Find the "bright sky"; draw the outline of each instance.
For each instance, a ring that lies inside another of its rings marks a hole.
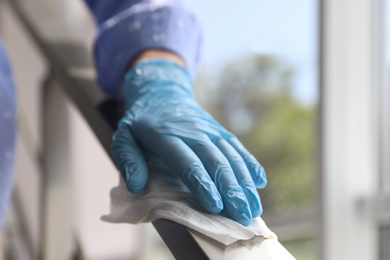
[[[318,93],[317,80],[317,0],[312,0],[244,0],[239,2],[235,0],[187,0],[187,4],[197,15],[203,27],[204,33],[204,40],[203,63],[206,67],[216,65],[245,53],[252,51],[278,55],[284,57],[296,70],[296,79],[294,83],[295,95],[304,102],[315,102]]]

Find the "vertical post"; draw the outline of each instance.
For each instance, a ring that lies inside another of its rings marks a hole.
[[[334,259],[376,259],[378,242],[376,229],[374,225],[364,214],[363,210],[357,203],[359,199],[373,195],[377,189],[377,180],[379,173],[378,153],[379,149],[377,137],[377,118],[374,64],[377,62],[374,52],[377,43],[373,33],[375,29],[374,5],[376,1],[368,0],[346,1],[328,0],[323,2],[322,87],[323,102],[322,107],[322,150],[323,174],[322,178],[323,206],[322,212],[323,216],[323,259],[329,260]]]
[[[72,198],[71,177],[69,163],[69,138],[68,109],[66,101],[66,97],[59,85],[52,76],[49,76],[44,87],[44,169],[43,191],[42,226],[43,243],[42,246],[42,259],[51,259],[64,260],[71,259],[76,247],[72,230],[73,217],[72,206]]]
[[[390,62],[389,56],[390,46],[390,17],[389,19],[390,11],[390,1],[380,1],[378,0],[377,11],[379,19],[378,18],[377,28],[379,28],[378,37],[380,40],[380,44],[377,49],[377,56],[381,58],[376,71],[378,74],[378,84],[381,88],[379,92],[381,103],[380,117],[381,158],[381,178],[380,180],[382,192],[390,192],[390,162],[389,164],[390,146],[390,90],[389,86],[390,81],[388,69]]]

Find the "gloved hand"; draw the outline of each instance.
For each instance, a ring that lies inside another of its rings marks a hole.
[[[243,146],[236,137],[221,126],[195,102],[192,92],[192,85],[190,77],[187,71],[174,63],[163,60],[138,61],[125,77],[124,92],[126,107],[126,114],[120,121],[118,128],[114,136],[112,147],[113,156],[120,169],[128,190],[134,193],[140,192],[146,185],[148,177],[148,173],[144,154],[151,154],[162,158],[169,168],[179,176],[200,204],[208,211],[214,213],[224,212],[226,216],[244,225],[248,225],[252,222],[252,218],[259,216],[262,212],[262,208],[256,188],[264,188],[267,182],[263,168],[257,161]]]

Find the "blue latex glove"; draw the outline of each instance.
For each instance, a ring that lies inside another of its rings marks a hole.
[[[144,154],[151,154],[162,158],[169,168],[177,174],[192,193],[197,201],[208,211],[214,213],[224,212],[226,216],[244,225],[248,225],[252,222],[252,218],[259,216],[262,212],[262,208],[256,188],[264,188],[267,182],[263,168],[257,161],[243,146],[236,137],[221,126],[205,111],[197,104],[192,93],[192,84],[191,79],[187,71],[174,63],[162,60],[150,60],[137,62],[125,77],[124,92],[126,107],[126,114],[121,120],[113,139],[112,150],[114,158],[120,169],[129,191],[136,193],[141,191],[147,183],[148,173]]]

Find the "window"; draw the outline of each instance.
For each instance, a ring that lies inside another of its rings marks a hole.
[[[263,217],[269,227],[277,233],[282,244],[286,245],[291,253],[302,259],[315,259],[317,254],[315,238],[317,196],[317,106],[318,102],[317,67],[317,0],[287,1],[265,1],[251,0],[239,5],[234,1],[190,1],[190,6],[196,13],[203,25],[204,33],[204,49],[202,62],[195,88],[198,101],[223,125],[235,134],[264,167],[268,177],[268,187],[259,191],[264,209]]]

